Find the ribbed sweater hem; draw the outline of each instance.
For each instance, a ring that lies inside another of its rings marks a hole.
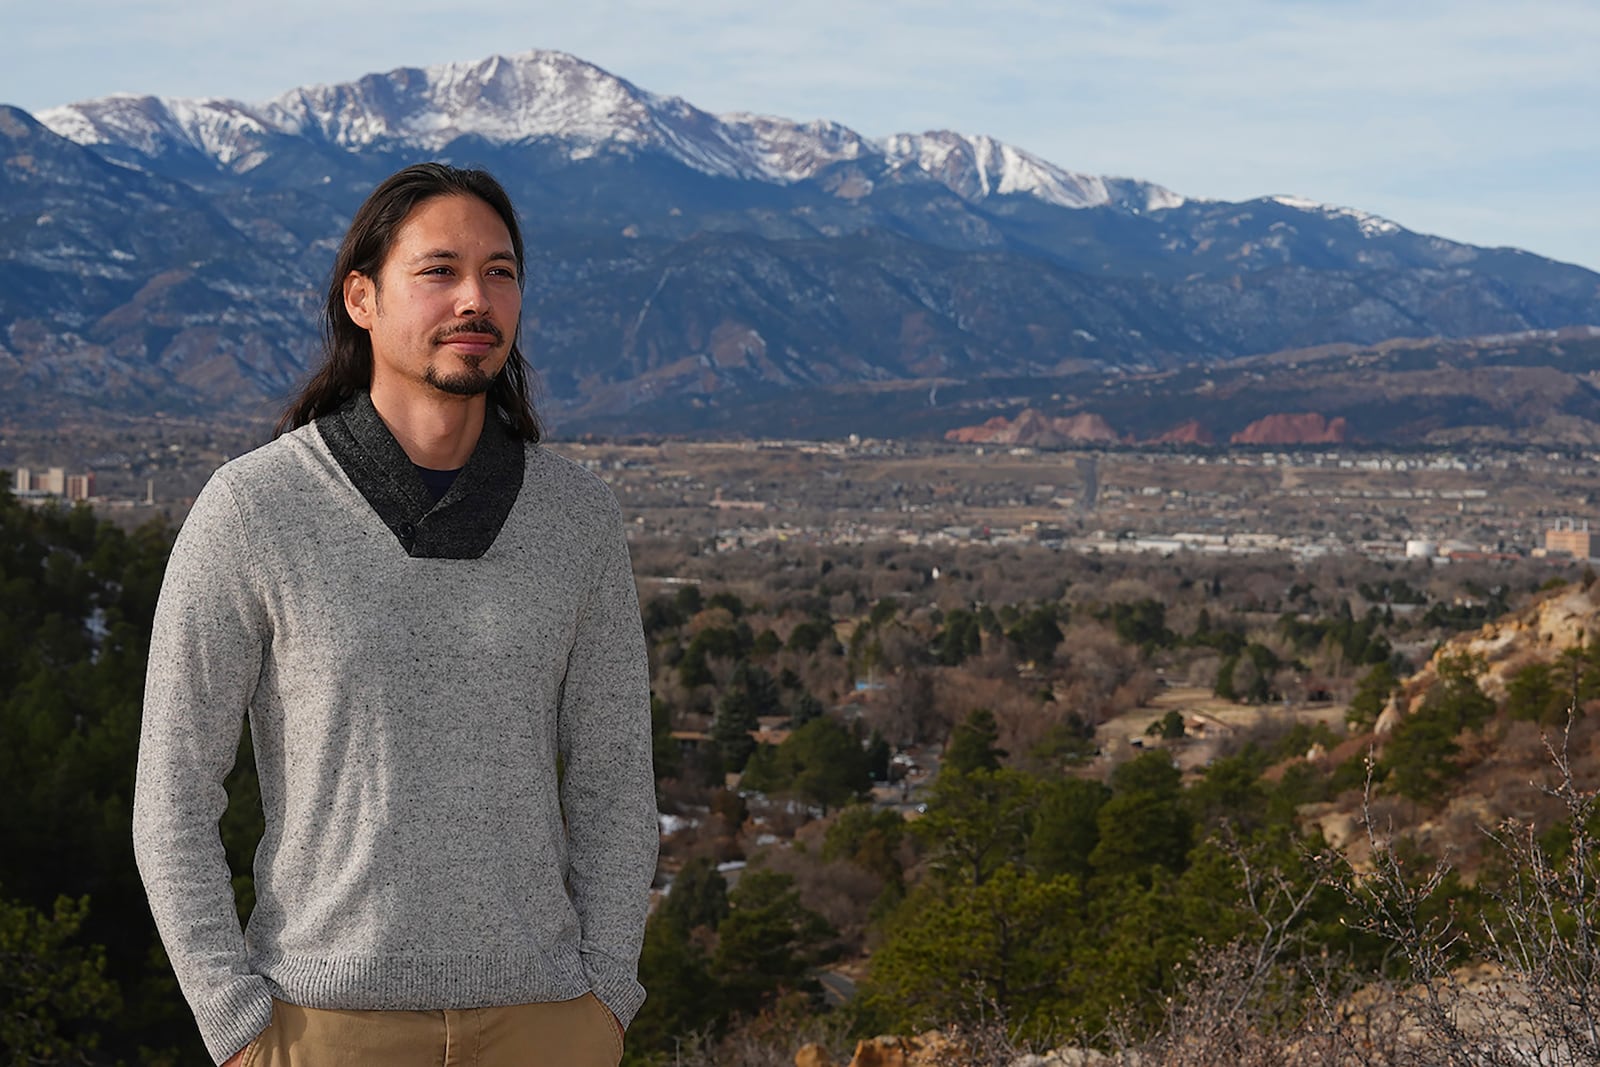
[[[554,960],[543,954],[482,953],[432,956],[358,957],[326,958],[292,955],[253,960],[253,966],[264,976],[274,996],[287,1002],[311,1008],[367,1010],[444,1010],[566,1000],[588,993],[592,987],[577,953]]]

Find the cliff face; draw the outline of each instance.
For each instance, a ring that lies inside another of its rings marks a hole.
[[[1346,419],[1340,416],[1328,421],[1320,414],[1314,412],[1301,414],[1274,414],[1251,423],[1243,430],[1231,436],[1231,443],[1254,445],[1295,445],[1345,442],[1348,438]]]

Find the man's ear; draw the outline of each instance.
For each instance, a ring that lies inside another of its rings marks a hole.
[[[370,277],[357,271],[351,271],[343,281],[343,294],[346,310],[353,322],[364,329],[371,330],[376,312],[376,285]]]

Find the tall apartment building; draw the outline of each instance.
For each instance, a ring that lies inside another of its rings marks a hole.
[[[1545,540],[1546,552],[1570,554],[1575,559],[1593,559],[1593,536],[1590,531],[1588,521],[1583,519],[1580,527],[1577,521],[1570,519],[1559,519],[1554,527],[1546,531]]]

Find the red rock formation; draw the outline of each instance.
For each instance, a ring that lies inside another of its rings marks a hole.
[[[1076,415],[1050,420],[1055,433],[1071,441],[1087,441],[1115,443],[1120,440],[1119,435],[1103,416],[1093,413],[1081,413]]]
[[[979,426],[960,427],[946,432],[944,439],[964,443],[984,443],[997,440],[1001,435],[1010,431],[1011,422],[1003,416],[995,416]]]
[[[1274,414],[1250,424],[1243,430],[1232,435],[1231,442],[1235,444],[1270,445],[1287,445],[1341,443],[1348,439],[1346,420],[1341,416],[1327,422],[1321,414],[1312,412],[1300,414]]]
[[[1053,446],[1072,443],[1091,442],[1115,443],[1120,440],[1118,434],[1101,415],[1090,413],[1051,418],[1031,408],[1023,411],[1012,421],[998,415],[979,426],[961,427],[945,432],[946,440],[967,443],[988,443],[1018,445]]]
[[[1148,443],[1157,444],[1184,444],[1213,445],[1215,440],[1212,432],[1197,420],[1190,419],[1155,437]]]

